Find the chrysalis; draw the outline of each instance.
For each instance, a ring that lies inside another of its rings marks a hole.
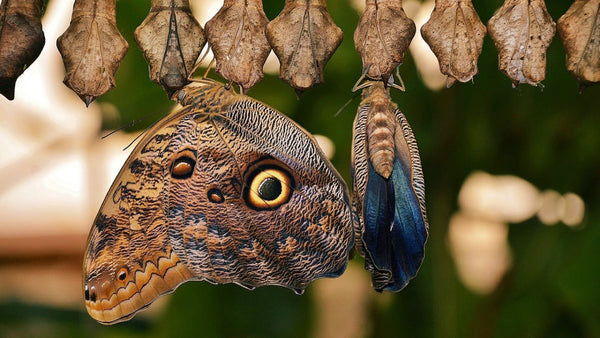
[[[546,69],[546,51],[551,42],[556,30],[555,24],[547,10],[543,0],[506,0],[502,6],[488,22],[488,29],[498,51],[499,69],[509,76],[515,88],[518,84],[525,83],[536,86],[545,79]]]
[[[452,86],[456,81],[465,82],[470,81],[478,71],[477,60],[481,52],[486,29],[476,12],[470,0],[436,0],[434,9],[429,20],[421,29],[422,36],[429,45],[438,59],[441,72],[447,76],[447,87]]]
[[[580,82],[582,88],[595,83],[600,82],[600,0],[576,0],[562,17],[558,21],[558,31],[566,51],[567,59],[567,68]]]
[[[127,51],[129,45],[119,32],[116,26],[116,17],[115,0],[76,0],[74,4],[71,22],[69,28],[57,39],[57,46],[62,56],[66,71],[64,83],[76,93],[88,105],[99,96],[107,92],[115,86],[114,75]]]
[[[402,0],[366,0],[366,7],[354,33],[354,39],[355,47],[361,56],[364,70],[369,69],[365,76],[369,79],[387,81],[395,68],[403,61],[404,54],[415,34],[415,23],[407,17],[402,7]]]
[[[201,51],[206,41],[203,30],[191,13],[189,0],[152,0],[151,8],[147,17],[135,31],[134,37],[143,52],[145,58],[149,65],[149,74],[152,81],[158,83],[164,88],[168,95],[188,84],[188,78]]]
[[[43,33],[40,19],[42,14],[43,0],[3,0],[0,5],[0,93],[10,100],[14,99],[14,91],[17,78],[23,73],[28,66],[32,64],[39,55],[45,43],[45,38]]]
[[[240,85],[245,92],[253,86],[263,78],[263,66],[269,53],[270,49],[265,33],[268,20],[264,12],[261,0],[224,0],[223,6],[213,18],[205,24],[206,36],[216,59],[216,71],[226,79]]]
[[[326,64],[342,41],[343,34],[340,28],[336,26],[328,12],[325,0],[286,0],[283,10],[267,27],[267,36],[270,44],[280,61],[280,78],[287,82],[295,89],[298,94],[324,81],[323,72]]]

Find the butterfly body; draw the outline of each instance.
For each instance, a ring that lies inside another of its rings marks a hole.
[[[394,113],[397,108],[385,91],[377,90],[377,87],[371,86],[363,90],[363,99],[361,106],[369,105],[369,113],[367,117],[366,128],[366,133],[368,136],[368,147],[369,159],[378,174],[388,179],[393,169],[395,154],[395,144],[394,135],[396,126]]]
[[[269,285],[281,285],[300,293],[315,278],[337,276],[344,271],[349,252],[353,245],[353,220],[346,186],[308,133],[280,113],[251,98],[234,93],[231,88],[210,80],[201,80],[185,87],[175,95],[182,106],[181,110],[163,119],[150,129],[135,148],[110,189],[91,230],[84,262],[84,282],[86,306],[91,316],[103,323],[112,323],[127,319],[161,295],[172,291],[180,284],[188,280],[203,280],[215,283],[236,283],[247,288]]]
[[[405,117],[391,100],[388,90],[382,81],[369,81],[363,87],[363,96],[354,125],[352,164],[353,186],[353,205],[358,215],[359,220],[356,232],[356,245],[358,250],[365,258],[365,268],[372,273],[373,287],[378,291],[399,291],[416,275],[424,256],[424,247],[428,234],[428,224],[426,215],[424,195],[424,184],[417,144],[411,129]]]

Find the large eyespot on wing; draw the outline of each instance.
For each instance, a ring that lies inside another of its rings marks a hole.
[[[394,139],[395,147],[394,167],[388,180],[378,174],[369,160],[366,148],[366,116],[368,109],[359,112],[355,126],[354,153],[354,186],[356,197],[354,203],[362,218],[362,226],[357,232],[362,238],[361,248],[365,257],[366,268],[372,273],[373,287],[378,291],[400,291],[416,275],[424,257],[424,247],[427,237],[428,227],[424,199],[424,185],[417,145],[409,125],[405,118],[397,109],[390,117],[395,119],[396,126]]]
[[[275,209],[288,202],[295,188],[295,183],[289,168],[287,168],[273,161],[262,161],[247,170],[248,174],[243,195],[244,199],[249,207],[256,210]]]

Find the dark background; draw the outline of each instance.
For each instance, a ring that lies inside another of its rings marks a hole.
[[[577,80],[566,71],[564,49],[557,35],[548,50],[546,78],[543,89],[522,85],[513,90],[509,79],[497,69],[497,52],[488,34],[478,63],[479,72],[474,81],[438,91],[429,90],[420,79],[411,55],[407,53],[401,72],[407,92],[392,91],[392,97],[410,122],[419,145],[425,177],[430,233],[425,261],[417,278],[403,291],[393,295],[386,307],[375,301],[369,304],[367,336],[452,337],[600,337],[600,215],[597,206],[600,201],[600,86],[592,86],[579,93]],[[80,336],[95,337],[152,336],[263,337],[303,337],[312,335],[317,314],[310,286],[304,296],[297,296],[286,288],[266,287],[250,292],[233,285],[215,286],[205,283],[186,283],[174,293],[163,315],[153,320],[136,317],[128,322],[110,327],[100,326],[82,310],[62,310],[14,301],[0,303],[0,335]],[[464,179],[475,170],[520,176],[541,189],[554,189],[561,193],[575,192],[587,203],[584,223],[575,228],[543,225],[536,217],[510,228],[509,236],[513,265],[492,294],[482,296],[469,291],[458,279],[446,240],[449,218],[457,208],[457,194]],[[337,146],[333,163],[348,183],[352,124],[359,101],[357,96],[339,115],[334,115],[353,95],[350,90],[361,72],[361,63],[351,37],[360,15],[344,0],[328,0],[331,16],[345,33],[344,41],[325,69],[325,83],[305,92],[298,100],[293,90],[275,76],[268,75],[248,94],[287,114],[310,132],[329,136]],[[145,62],[133,39],[133,31],[148,13],[149,1],[121,0],[117,2],[118,27],[131,46],[116,75],[117,87],[97,100],[115,104],[121,114],[119,121],[105,119],[104,128],[110,130],[153,113],[166,111],[173,105],[159,86],[149,81]],[[475,1],[475,6],[483,22],[487,22],[502,1]],[[547,1],[548,10],[555,21],[568,9],[571,1]],[[282,0],[265,0],[265,13],[272,20],[284,6]],[[154,119],[149,118],[134,127],[141,130]],[[356,258],[351,263],[362,267],[362,259]],[[43,328],[31,331],[30,324]]]

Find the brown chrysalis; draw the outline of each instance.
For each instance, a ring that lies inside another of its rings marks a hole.
[[[355,47],[361,56],[363,69],[369,69],[365,76],[369,79],[387,81],[396,67],[403,61],[404,54],[415,34],[415,23],[407,17],[402,7],[402,0],[366,0],[366,7],[354,33],[354,39]]]
[[[206,36],[216,59],[216,71],[226,79],[240,85],[245,92],[263,78],[263,66],[269,53],[270,49],[265,33],[268,20],[264,12],[261,0],[224,0],[223,6],[213,18],[205,24]]]
[[[546,51],[551,42],[556,30],[555,24],[547,10],[543,0],[506,0],[502,6],[488,22],[488,29],[498,51],[499,68],[512,80],[514,88],[521,83],[525,83],[536,86],[545,79],[546,69]]]
[[[206,41],[203,30],[191,13],[189,0],[152,0],[151,8],[147,17],[135,31],[134,37],[143,52],[145,58],[149,65],[149,76],[152,81],[160,84],[169,95],[187,84],[187,80]]]
[[[267,27],[267,36],[270,44],[280,61],[280,78],[289,83],[299,93],[318,84],[323,82],[323,73],[325,65],[342,41],[343,34],[340,28],[336,26],[328,12],[325,0],[286,0],[283,10]]]
[[[567,62],[566,60],[567,68],[579,81],[582,88],[595,83],[600,82],[600,0],[576,0],[562,17],[558,21],[558,31],[566,50]]]
[[[43,0],[3,0],[0,6],[0,93],[10,100],[14,99],[14,91],[17,78],[21,75],[28,66],[33,63],[40,53],[45,43],[45,38],[43,33],[40,19],[42,14]]]
[[[452,86],[456,81],[465,82],[470,81],[478,71],[477,60],[481,52],[486,29],[476,12],[470,0],[436,0],[434,9],[429,20],[421,29],[422,36],[429,45],[438,59],[441,72],[447,76],[447,87]]]
[[[70,25],[64,33],[57,39],[57,46],[62,56],[66,71],[64,83],[76,93],[84,101],[87,106],[97,97],[107,92],[115,86],[114,75],[127,51],[128,44],[119,32],[116,26],[116,19],[115,0],[75,0],[72,17]]]

